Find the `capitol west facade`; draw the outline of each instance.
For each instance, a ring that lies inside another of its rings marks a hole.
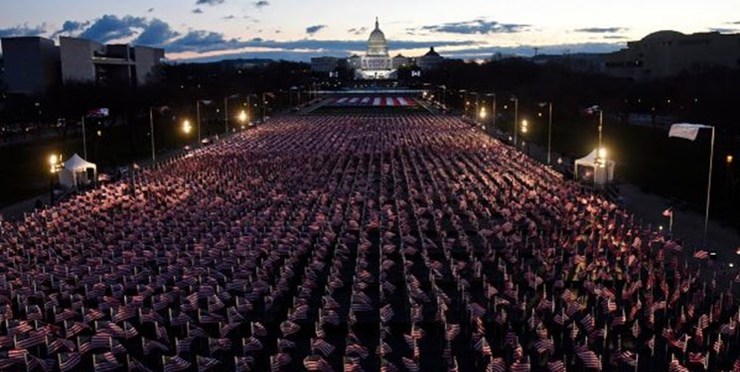
[[[355,79],[362,80],[388,79],[392,79],[396,78],[396,69],[393,68],[393,61],[389,54],[388,50],[387,41],[384,34],[380,29],[378,20],[376,17],[375,27],[369,36],[367,50],[365,56],[354,56],[350,57],[350,62],[355,71]]]
[[[408,58],[401,55],[390,57],[387,41],[384,34],[380,28],[378,19],[376,18],[375,27],[368,38],[367,49],[365,55],[352,55],[346,61],[354,73],[354,80],[390,80],[399,78],[397,72],[399,67],[409,65],[414,66],[423,71],[435,70],[445,60],[431,47],[428,53],[422,56],[414,58]],[[313,57],[311,61],[311,68],[313,72],[323,74],[328,72],[331,76],[340,64],[340,59],[333,57]]]

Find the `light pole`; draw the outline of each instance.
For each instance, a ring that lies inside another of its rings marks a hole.
[[[50,206],[53,206],[55,197],[54,192],[54,182],[55,174],[58,173],[61,168],[62,161],[62,157],[60,153],[60,155],[53,154],[49,156],[50,174]]]
[[[240,121],[242,130],[245,129],[245,124],[248,118],[248,116],[245,110],[241,110],[240,114],[239,112],[238,120]]]
[[[548,141],[547,160],[547,164],[550,165],[551,163],[551,153],[552,131],[552,120],[553,104],[550,100],[549,102],[541,103],[538,105],[541,107],[548,106]]]
[[[520,128],[522,135],[522,145],[523,145],[522,149],[523,151],[525,147],[525,143],[524,138],[527,134],[529,130],[528,126],[529,122],[525,119],[521,121],[521,130]],[[515,148],[518,148],[518,145],[516,145]]]
[[[168,106],[164,106],[156,107],[150,106],[149,109],[150,129],[152,162],[153,164],[156,160],[155,143],[155,131],[153,115],[153,111],[155,108],[162,114],[170,108]]]
[[[491,125],[494,130],[495,130],[496,118],[496,94],[494,93],[488,93],[490,94],[486,94],[486,96],[492,96],[491,113],[492,121]]]
[[[514,140],[515,148],[518,148],[518,129],[519,131],[518,124],[518,106],[519,100],[516,96],[509,98],[511,99],[509,100],[514,102],[515,113],[514,120]]]
[[[468,102],[467,101],[467,91],[463,89],[461,90],[459,90],[459,92],[462,96],[463,102],[463,116],[464,118],[467,117]]]
[[[442,89],[442,105],[443,111],[446,111],[446,85],[437,86]]]
[[[224,98],[224,115],[225,129],[225,133],[228,133],[229,125],[229,120],[228,101],[229,99],[236,98],[240,96],[238,94],[234,94]]]
[[[479,112],[480,110],[480,104],[479,93],[477,92],[475,92],[475,112]]]

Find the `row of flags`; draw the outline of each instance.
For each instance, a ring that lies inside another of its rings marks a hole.
[[[715,286],[703,287],[693,267],[680,266],[681,243],[643,229],[625,212],[596,196],[580,194],[574,186],[476,132],[449,136],[466,125],[456,119],[419,116],[383,120],[343,117],[286,118],[161,167],[138,174],[139,193],[130,196],[116,183],[16,223],[0,239],[3,254],[0,290],[9,298],[0,305],[0,352],[13,351],[9,368],[40,363],[67,371],[84,368],[179,371],[224,369],[245,370],[423,370],[437,367],[449,370],[560,370],[583,367],[596,369],[683,366],[703,358],[709,367],[732,365],[730,349],[738,344],[736,300]]]

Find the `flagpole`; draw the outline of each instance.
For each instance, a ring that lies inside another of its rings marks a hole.
[[[669,221],[669,234],[672,238],[673,219],[673,210],[671,210]]]
[[[225,133],[228,133],[228,125],[229,127],[228,118],[228,97],[225,97],[224,100],[224,113],[225,129]]]
[[[88,159],[87,154],[86,135],[85,119],[85,115],[82,115],[81,119],[82,125],[82,133],[83,147],[83,151],[84,157],[87,161]]]
[[[711,186],[713,167],[714,146],[715,142],[715,127],[711,126],[712,131],[711,140],[710,154],[709,163],[709,170],[707,191],[706,200],[705,218],[704,227],[704,245],[706,245],[707,241],[708,226],[711,195]]]
[[[198,142],[197,146],[201,146],[201,131],[200,112],[199,105],[201,100],[197,100],[199,101],[196,101],[196,105],[197,127],[198,127],[197,132],[197,138]]]
[[[496,109],[496,102],[497,98],[495,93],[493,93],[492,110],[492,126],[494,131],[495,131],[496,125],[496,114],[497,116]]]
[[[547,160],[547,164],[550,165],[551,163],[551,150],[552,128],[552,118],[553,106],[552,102],[549,102],[549,107],[548,138],[548,147]]]
[[[515,150],[518,149],[518,102],[518,98],[514,98],[515,112],[515,116],[514,121],[515,119],[514,128],[514,144]]]
[[[151,105],[149,109],[150,128],[151,146],[152,160],[152,164],[153,166],[156,160],[155,151],[154,125],[152,108]]]

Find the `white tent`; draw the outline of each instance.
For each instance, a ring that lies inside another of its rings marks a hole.
[[[595,148],[591,153],[575,161],[575,176],[576,180],[580,180],[584,179],[593,180],[594,185],[598,187],[602,187],[613,180],[615,162],[612,160],[607,160],[606,164],[601,164],[597,161],[598,157],[598,152]]]
[[[75,153],[71,158],[64,163],[64,166],[59,173],[59,181],[62,186],[66,188],[75,188],[81,185],[86,185],[94,181],[97,176],[97,168],[95,164],[85,160]],[[93,170],[92,180],[88,175],[88,168]]]

